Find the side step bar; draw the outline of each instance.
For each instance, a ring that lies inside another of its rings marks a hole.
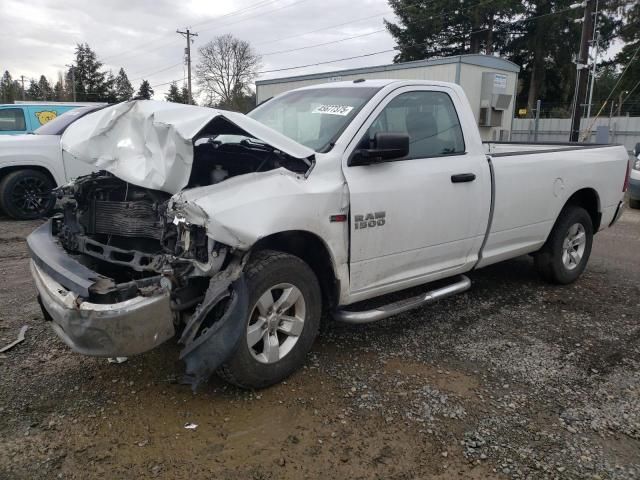
[[[414,297],[397,301],[371,310],[359,311],[337,310],[333,316],[335,320],[346,323],[355,324],[362,324],[374,322],[403,312],[423,306],[465,291],[469,289],[471,285],[470,279],[464,275],[460,275],[455,283],[433,290],[424,293]]]

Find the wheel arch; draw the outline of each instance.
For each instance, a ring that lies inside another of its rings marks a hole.
[[[302,230],[291,230],[271,234],[261,239],[252,246],[251,253],[267,249],[279,251],[300,257],[310,267],[318,279],[322,293],[324,306],[335,307],[338,303],[340,291],[340,282],[336,274],[333,258],[329,248],[321,237],[313,233]]]
[[[34,164],[23,164],[19,165],[13,165],[2,167],[0,167],[0,182],[9,174],[16,171],[25,170],[35,170],[43,173],[48,176],[56,187],[59,186],[53,173],[46,167],[40,165]]]
[[[594,188],[582,188],[573,193],[567,200],[561,211],[570,205],[578,206],[584,208],[588,213],[592,221],[594,234],[598,231],[600,227],[602,216],[601,210],[600,197]]]

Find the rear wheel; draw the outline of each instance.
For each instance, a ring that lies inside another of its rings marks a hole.
[[[559,284],[568,284],[576,280],[582,273],[586,267],[591,252],[593,237],[593,227],[591,217],[585,209],[570,204],[564,208],[556,222],[548,239],[544,246],[535,256],[535,264],[540,275],[549,282]]]
[[[232,355],[218,371],[218,375],[229,382],[244,388],[263,388],[279,382],[301,367],[318,333],[321,313],[321,291],[316,276],[307,264],[296,256],[274,251],[263,251],[257,253],[248,265],[245,272],[249,294],[249,315],[246,321],[245,335]]]
[[[640,199],[629,199],[629,206],[634,209],[640,209]]]
[[[56,200],[50,192],[55,186],[50,177],[41,171],[28,169],[14,171],[6,175],[0,183],[0,206],[7,215],[15,219],[26,220],[35,219],[48,215],[53,208]]]

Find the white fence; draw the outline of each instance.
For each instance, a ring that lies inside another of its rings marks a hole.
[[[590,136],[585,141],[590,142],[596,142],[596,133],[599,126],[601,129],[599,139],[608,139],[608,143],[617,144],[623,144],[630,152],[636,144],[640,142],[640,117],[599,117],[592,126],[593,118],[582,119],[580,128],[583,132],[591,126]],[[538,122],[538,129],[537,142],[564,142],[569,141],[569,136],[572,119],[542,118]],[[534,141],[535,131],[535,120],[515,118],[512,124],[511,141]]]

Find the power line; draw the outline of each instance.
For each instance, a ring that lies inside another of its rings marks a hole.
[[[387,13],[379,13],[373,15],[330,26],[329,26],[295,35],[257,44],[262,45],[279,41],[286,39],[294,38],[325,30],[342,26],[381,16]],[[301,50],[330,44],[337,43],[362,36],[366,36],[385,31],[385,29],[381,29],[374,32],[369,32],[365,34],[358,35],[338,40],[295,49],[276,52],[271,52],[264,55],[266,56],[278,53],[285,53],[290,51]],[[260,7],[272,3],[277,0],[270,0],[256,3],[252,6],[218,17],[215,20],[228,16],[250,10],[252,8]],[[272,10],[269,13],[293,6],[297,4],[302,3],[309,0],[299,0]],[[237,21],[224,26],[232,25],[261,15],[259,14],[243,18]],[[495,1],[496,0],[485,0],[467,8],[472,8]],[[157,46],[148,52],[160,49],[169,43],[165,43]],[[195,25],[199,25],[212,22],[209,20]],[[138,53],[129,58],[135,58],[143,53]],[[437,16],[442,16],[451,12],[446,12]],[[172,68],[167,66],[167,69]],[[204,29],[205,31],[210,29]]]
[[[631,96],[638,87],[639,85],[640,87],[640,79],[631,90],[627,92],[627,94],[622,103],[626,103],[626,102]]]
[[[154,88],[166,85],[171,84],[175,82],[177,82],[181,80],[184,80],[184,78],[180,79],[176,79],[166,82],[150,86],[152,87],[150,88]]]
[[[285,40],[296,38],[314,33],[339,27],[378,17],[386,15],[388,13],[394,13],[392,12],[388,12],[384,13],[380,13],[373,15],[345,22],[324,27],[310,31],[304,32],[302,33],[280,38],[254,44],[254,46],[259,46],[274,43]]]
[[[586,132],[590,132],[597,119],[611,98],[614,92],[620,83],[622,79],[637,55],[640,50],[640,43],[631,58],[620,75],[617,80],[606,99],[599,110],[586,131]]]
[[[350,40],[363,37],[368,36],[386,31],[386,29],[382,29],[373,31],[336,40],[308,46],[303,47],[299,47],[291,49],[272,52],[261,54],[262,57],[267,56],[279,54],[292,52],[302,50],[339,43]]]
[[[169,41],[158,44],[157,41],[149,42],[139,46],[130,49],[126,52],[110,55],[102,58],[104,60],[118,57],[121,58],[126,58],[129,60],[140,56],[167,47],[175,42],[171,40]],[[209,20],[192,25],[200,25],[213,22],[226,17],[239,14],[260,6],[261,7],[273,3],[278,0],[264,0],[252,6],[246,7],[210,20]],[[248,16],[237,21],[225,24],[224,26],[234,25],[243,21],[270,13],[293,6],[299,3],[305,2],[310,0],[298,0],[295,2],[281,6],[272,10],[254,15]],[[155,47],[147,50],[145,47],[150,45],[155,45]],[[215,27],[203,29],[207,31],[221,26],[215,26]]]
[[[350,60],[368,57],[385,53],[393,52],[398,50],[398,47],[395,48],[354,56],[337,59],[292,67],[288,67],[257,72],[258,75],[269,73],[273,73],[317,66]],[[570,9],[565,9],[555,12],[553,12],[511,22],[509,24],[515,24],[533,20],[555,14],[563,13]],[[427,45],[430,41],[417,43],[404,46],[407,47],[415,47]],[[478,30],[471,31],[467,34],[479,33],[490,29],[480,29]],[[433,53],[444,52],[441,50]]]
[[[297,0],[295,2],[278,7],[268,11],[269,12],[261,12],[255,15],[245,17],[233,22],[224,24],[223,26],[216,26],[199,30],[202,32],[222,27],[226,27],[237,24],[256,17],[262,16],[266,13],[271,13],[287,8],[289,8],[300,3],[306,2],[310,0]]]
[[[218,16],[212,19],[205,20],[201,22],[197,23],[190,24],[190,27],[194,27],[199,26],[218,21],[223,18],[244,13],[247,11],[253,10],[279,1],[280,0],[262,0],[246,7],[237,10],[229,13]]]
[[[173,44],[176,44],[176,39],[169,40],[171,41],[158,44],[156,44],[156,48],[148,49],[145,51],[141,51],[136,53],[135,49],[117,56],[121,58],[127,58],[127,62],[134,58],[165,48]],[[133,53],[133,55],[130,54]],[[110,63],[112,62],[107,62]]]
[[[343,58],[327,61],[310,64],[284,68],[261,71],[256,73],[259,75],[261,74],[272,73],[297,69],[323,65],[328,64],[355,59],[357,59],[376,55],[395,51],[397,49],[389,49],[376,52],[373,52],[366,54]]]
[[[184,62],[179,62],[179,63],[169,66],[160,70],[154,71],[154,72],[143,75],[130,79],[130,81],[135,81],[150,77],[159,73],[161,73],[170,69],[184,64]]]
[[[191,26],[196,26],[204,24],[213,22],[226,17],[243,13],[243,11],[249,10],[254,8],[260,4],[264,4],[273,3],[279,0],[263,0],[256,3],[229,13],[222,15],[218,17],[194,24]],[[157,45],[157,39],[167,36],[171,32],[167,32],[154,40],[131,48],[127,50],[129,51],[123,53],[121,52],[109,55],[102,57],[102,60],[104,60],[125,55],[127,55],[132,52],[143,49],[150,45]]]
[[[302,65],[261,71],[256,73],[259,75],[293,70],[315,66],[318,66],[377,55],[397,51],[397,48],[378,51],[360,55]],[[337,43],[360,37],[370,35],[384,31],[384,29],[327,42],[286,50],[266,53],[264,56],[286,53]],[[291,38],[295,38],[319,31],[325,30],[376,17],[385,14],[377,14],[370,16],[331,26],[318,29],[303,33],[266,42],[257,45],[262,45]],[[566,12],[572,9],[568,8],[559,11],[546,13],[509,22],[508,25],[512,25]],[[462,10],[467,10],[493,2],[494,0],[486,0],[470,6]],[[423,42],[404,46],[407,47],[416,47],[428,44],[430,42]],[[472,34],[490,30],[489,27],[468,32],[468,34]],[[280,8],[285,8],[308,0],[300,0]],[[450,14],[451,11],[435,15],[436,18],[442,16]],[[159,84],[158,86],[166,85],[174,81]],[[173,67],[167,67],[162,70],[167,70]],[[439,50],[441,51],[432,53],[439,53],[444,50]]]
[[[345,38],[340,39],[307,46],[284,50],[266,53],[260,56],[266,56],[296,51],[339,43],[345,41],[370,35],[387,31],[387,29],[385,28],[362,34],[350,36]],[[496,0],[485,0],[473,5],[468,6],[467,8],[454,10],[441,13],[437,15],[433,15],[429,18],[437,18],[453,13],[465,11],[494,2]],[[313,33],[317,31],[327,29],[325,28],[306,33]],[[347,22],[339,25],[344,25],[353,22]],[[475,33],[484,30],[480,30],[471,33]],[[303,33],[299,36],[305,35]]]

